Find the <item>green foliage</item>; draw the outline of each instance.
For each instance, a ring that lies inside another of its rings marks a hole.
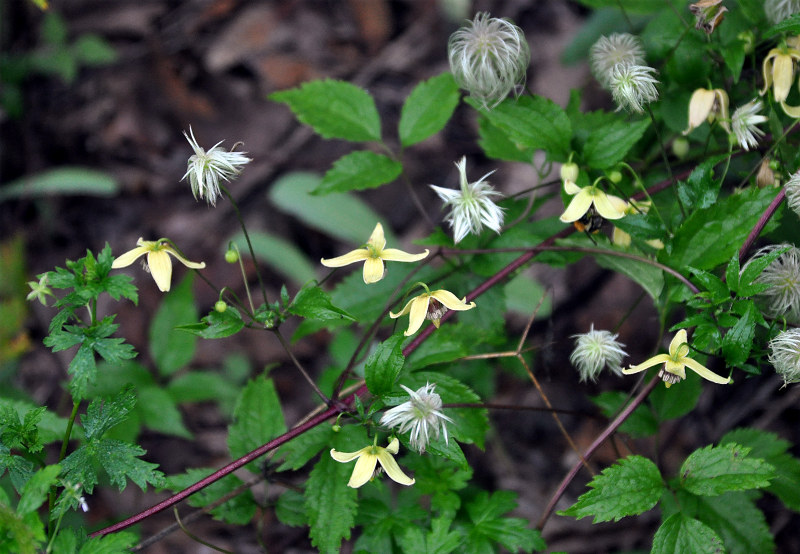
[[[399,137],[403,147],[407,147],[422,141],[441,130],[449,120],[459,101],[458,87],[450,73],[445,73],[420,83],[416,86],[403,104],[398,130]]]
[[[26,176],[4,184],[0,191],[0,201],[22,198],[41,197],[46,197],[54,195],[86,195],[102,197],[108,197],[115,196],[119,189],[119,184],[115,178],[108,174],[87,168],[75,167],[64,167]]]
[[[466,543],[469,552],[485,552],[494,550],[496,543],[511,551],[518,551],[531,552],[544,549],[546,545],[542,539],[540,533],[527,527],[528,523],[525,519],[519,518],[503,517],[504,514],[516,508],[516,494],[510,491],[499,491],[491,494],[483,492],[465,506],[466,511],[472,525],[468,529]]]
[[[353,190],[361,190],[375,188],[394,180],[402,173],[402,164],[385,156],[368,151],[356,151],[344,156],[335,162],[332,168],[326,173],[318,187],[311,194],[324,195],[335,192],[345,192]]]
[[[265,377],[259,377],[248,382],[242,391],[234,410],[234,421],[229,428],[228,446],[232,456],[239,457],[258,447],[287,430],[281,410],[281,405],[272,380]]]
[[[243,481],[235,475],[228,475],[189,497],[188,503],[192,506],[200,508],[215,504],[210,512],[215,519],[235,525],[246,525],[253,517],[258,507],[252,492],[243,485]],[[165,486],[170,490],[177,492],[188,487],[211,474],[214,470],[207,468],[191,468],[184,473],[170,476],[165,480]],[[239,494],[232,494],[235,490]],[[228,495],[230,499],[224,499]]]
[[[178,286],[174,287],[165,295],[160,307],[151,324],[149,334],[151,353],[160,373],[165,376],[171,375],[188,364],[194,356],[197,338],[191,334],[176,329],[182,324],[197,320],[198,316],[195,306],[194,296],[192,292],[193,274],[189,273]]]
[[[730,491],[737,491],[767,487],[774,474],[774,467],[760,459],[747,457],[750,449],[734,443],[729,443],[718,447],[708,447],[696,451],[689,456],[681,467],[680,474],[682,487],[695,494],[709,496],[714,496]]]
[[[365,377],[366,383],[371,393],[377,396],[381,396],[388,393],[392,389],[396,379],[403,366],[405,359],[402,353],[402,348],[405,337],[400,333],[396,333],[379,345],[377,349],[367,359],[365,367]]]

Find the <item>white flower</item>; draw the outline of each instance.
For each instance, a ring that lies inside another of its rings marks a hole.
[[[791,328],[780,333],[768,343],[769,354],[768,358],[775,370],[784,380],[784,385],[792,383],[800,382],[800,329],[796,328]]]
[[[622,374],[621,361],[627,354],[623,349],[625,345],[620,343],[616,340],[618,335],[605,330],[595,331],[592,324],[589,333],[573,335],[573,338],[577,338],[575,348],[570,356],[570,361],[578,370],[582,381],[590,380],[595,381],[604,366],[618,375]]]
[[[500,233],[504,217],[503,210],[493,202],[492,197],[503,197],[485,179],[495,171],[489,172],[474,183],[469,183],[466,174],[466,158],[462,157],[460,161],[455,163],[460,175],[460,190],[449,189],[431,185],[430,186],[444,202],[444,207],[451,206],[451,210],[445,218],[453,230],[455,243],[461,241],[467,234],[471,233],[476,235],[480,233],[484,225],[495,232]]]
[[[731,124],[733,132],[739,145],[746,150],[757,147],[759,138],[763,137],[765,133],[756,126],[769,120],[767,117],[759,113],[763,106],[761,100],[751,100],[751,101],[737,108],[733,115]]]
[[[772,24],[776,24],[796,13],[800,12],[800,0],[765,0],[764,5],[764,9],[768,19]]]
[[[451,70],[458,85],[489,109],[497,105],[518,85],[524,84],[526,71],[530,61],[530,50],[522,30],[506,19],[491,18],[488,13],[478,13],[472,21],[452,34],[448,42],[448,57]]]
[[[757,251],[753,256],[742,268],[742,272],[756,259],[779,249],[789,248],[768,265],[754,281],[754,283],[770,285],[768,289],[758,295],[767,316],[773,318],[785,317],[789,321],[795,323],[800,322],[800,249],[788,244],[767,245]]]
[[[441,412],[442,401],[439,395],[434,392],[436,385],[428,383],[424,386],[414,391],[403,385],[400,386],[411,396],[409,400],[389,410],[382,416],[380,423],[388,427],[397,427],[400,434],[410,430],[410,445],[420,453],[424,452],[431,438],[435,440],[439,437],[440,429],[444,436],[445,442],[448,443],[448,437],[446,422],[453,423],[453,420]]]
[[[190,127],[190,135],[184,134],[193,149],[195,154],[190,157],[187,164],[187,170],[181,180],[184,180],[188,176],[194,198],[205,198],[208,203],[215,206],[217,198],[220,194],[220,179],[229,181],[241,172],[241,167],[252,161],[243,153],[224,150],[218,146],[224,141],[219,142],[206,152],[197,142]]]
[[[800,217],[800,170],[791,176],[784,186],[787,203],[792,210]]]
[[[643,112],[643,106],[658,99],[658,92],[655,86],[658,82],[652,75],[656,71],[651,67],[643,65],[623,64],[616,64],[611,71],[610,86],[613,98],[618,107],[617,111],[622,109],[639,113]]]
[[[604,88],[610,88],[611,82],[611,74],[614,67],[619,64],[644,65],[644,50],[637,36],[626,33],[616,33],[609,36],[601,36],[590,49],[590,60],[592,73]]]

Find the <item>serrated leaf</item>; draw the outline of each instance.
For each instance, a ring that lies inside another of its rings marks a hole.
[[[324,138],[338,138],[351,141],[379,141],[381,137],[379,115],[373,99],[364,89],[350,83],[326,79],[304,83],[298,88],[273,93],[268,97],[274,101],[286,103],[301,122],[309,125]]]
[[[193,273],[188,273],[178,286],[173,288],[164,296],[160,307],[152,321],[149,332],[151,354],[161,375],[171,375],[188,364],[194,356],[197,339],[193,334],[182,332],[176,329],[179,325],[195,323],[198,319],[199,315],[195,306],[194,296],[192,291]]]
[[[402,108],[398,129],[399,138],[404,148],[422,141],[441,130],[450,118],[458,104],[459,98],[458,88],[451,73],[444,73],[417,84],[405,101]]]
[[[758,311],[752,301],[748,301],[745,312],[736,323],[733,327],[731,327],[723,337],[722,346],[722,351],[728,366],[739,366],[747,360],[753,347],[753,341],[755,333],[757,312]]]
[[[634,122],[627,121],[616,117],[613,121],[591,130],[583,150],[584,162],[590,167],[596,169],[607,169],[612,167],[624,158],[627,153],[640,139],[650,124],[650,119],[644,119]]]
[[[354,317],[344,310],[333,305],[329,296],[319,286],[314,283],[309,283],[302,288],[297,294],[288,308],[289,312],[304,318],[321,320],[325,321],[332,320],[338,320],[355,321]]]
[[[495,159],[528,163],[532,160],[535,150],[524,146],[512,140],[505,131],[494,125],[486,117],[481,117],[479,121],[479,131],[480,139],[477,141],[487,157]],[[449,238],[445,244],[449,246],[451,242]]]
[[[284,457],[284,461],[277,469],[278,472],[289,470],[297,470],[303,467],[316,455],[330,445],[334,432],[331,426],[324,425],[320,425],[292,439],[278,450],[278,456]]]
[[[215,339],[224,338],[238,333],[245,325],[240,313],[234,306],[228,306],[226,310],[221,313],[213,309],[208,314],[202,318],[200,322],[176,326],[175,330],[192,334],[199,337],[207,339]]]
[[[517,551],[531,552],[545,549],[546,545],[538,530],[528,528],[529,521],[521,518],[502,517],[508,512],[516,508],[516,493],[509,491],[498,491],[493,493],[481,492],[470,502],[466,506],[466,510],[474,526],[469,530],[466,541],[472,551],[481,551],[480,545],[487,542],[499,544],[513,553]]]
[[[794,13],[793,14],[769,28],[765,30],[763,35],[765,39],[771,38],[780,34],[786,34],[793,35],[800,34],[800,14]]]
[[[451,530],[452,521],[448,518],[436,518],[431,521],[431,531],[425,533],[419,527],[407,526],[404,531],[397,538],[403,552],[420,552],[442,554],[447,554],[460,548],[463,538],[461,532],[455,529]],[[511,537],[512,533],[508,533],[505,538],[509,539],[509,543],[514,541]]]
[[[710,300],[716,303],[724,301],[730,300],[730,291],[724,282],[717,276],[709,272],[690,267],[688,269],[695,278],[697,282],[701,284],[711,295]]]
[[[719,554],[725,551],[721,538],[710,527],[695,519],[687,517],[680,513],[676,513],[665,520],[654,536],[651,554],[680,554],[688,552],[700,554]]]
[[[137,458],[146,452],[139,446],[112,439],[99,439],[90,441],[85,445],[77,449],[61,462],[65,479],[74,482],[78,482],[82,484],[87,493],[91,493],[99,480],[96,467],[102,467],[108,475],[111,483],[122,490],[126,487],[128,477],[144,491],[148,482],[156,486],[162,485],[163,479],[163,474],[155,469],[158,465],[143,461]]]
[[[363,244],[368,238],[381,217],[368,205],[356,197],[345,193],[328,195],[324,198],[311,196],[311,192],[320,184],[320,177],[309,173],[295,172],[286,175],[275,181],[269,191],[269,198],[277,207],[287,213],[295,216],[312,228],[319,230],[333,237],[355,244]],[[385,226],[384,230],[387,243],[392,244],[397,242],[390,229]]]
[[[396,333],[380,344],[377,348],[368,358],[365,365],[365,378],[368,389],[374,396],[381,396],[391,391],[396,379],[403,367],[405,360],[402,352],[402,348],[405,338],[402,333]]]
[[[36,510],[45,502],[51,486],[57,482],[58,476],[61,470],[61,466],[57,465],[51,465],[43,468],[32,475],[22,488],[20,497],[16,510],[18,514],[23,515],[27,514]]]
[[[248,382],[242,391],[234,410],[234,422],[229,426],[228,445],[232,457],[237,458],[266,443],[273,438],[287,431],[279,399],[272,380],[262,376]]]
[[[86,434],[86,438],[90,441],[101,438],[106,431],[123,421],[136,404],[136,396],[131,385],[124,388],[112,398],[95,398],[88,407],[85,415],[81,416],[81,421]]]
[[[739,491],[767,487],[775,474],[774,467],[761,459],[749,457],[750,448],[733,443],[714,447],[710,445],[692,453],[681,466],[680,475],[681,485],[691,493],[704,496],[714,496],[730,491]]]
[[[506,99],[490,111],[480,111],[492,124],[506,132],[511,140],[520,144],[524,147],[544,150],[551,161],[566,161],[570,153],[571,123],[563,109],[551,100],[540,96],[522,96],[516,99]],[[479,103],[468,97],[467,102],[478,109]]]
[[[739,279],[739,296],[745,297],[753,295],[763,291],[767,285],[762,283],[755,283],[756,280],[767,267],[784,253],[792,248],[787,246],[781,248],[777,248],[766,254],[755,259],[750,260],[741,272]],[[736,257],[738,261],[738,255]]]
[[[641,456],[628,456],[612,466],[604,469],[600,475],[596,475],[588,485],[592,489],[579,497],[578,501],[571,507],[558,513],[580,519],[587,516],[594,516],[593,523],[608,521],[617,521],[623,517],[640,514],[651,509],[656,505],[664,490],[664,484],[657,466],[650,460]]]
[[[138,539],[136,534],[128,532],[119,532],[102,536],[89,538],[81,547],[77,554],[126,554],[137,543]]]
[[[315,195],[325,195],[336,192],[347,192],[353,190],[362,190],[375,188],[395,180],[402,172],[402,164],[383,155],[368,151],[356,151],[345,155],[334,162],[333,167],[326,173],[318,187],[311,192]]]
[[[308,520],[305,508],[305,497],[299,492],[289,489],[283,492],[278,499],[275,505],[275,515],[282,524],[294,527],[304,527],[308,525]]]
[[[308,516],[312,544],[322,552],[338,554],[342,539],[349,539],[358,507],[357,500],[357,491],[347,486],[352,469],[352,464],[339,463],[328,455],[323,454],[310,473],[305,490],[305,510]]]
[[[740,272],[740,265],[738,253],[732,256],[726,268],[725,277],[725,282],[727,286],[731,291],[736,292],[739,290]]]
[[[692,172],[685,182],[679,182],[677,188],[679,198],[686,210],[693,210],[706,208],[711,206],[716,202],[722,182],[715,179],[713,168],[718,164],[727,158],[727,154],[712,157],[697,166]]]

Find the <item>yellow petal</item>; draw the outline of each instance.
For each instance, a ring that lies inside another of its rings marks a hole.
[[[620,219],[624,217],[627,206],[627,202],[621,198],[598,191],[594,197],[594,205],[598,213],[604,218],[610,220]]]
[[[441,289],[433,292],[431,296],[442,303],[446,307],[451,310],[462,311],[472,309],[477,305],[473,302],[465,303],[466,298],[460,300],[452,293],[446,290]]]
[[[365,449],[360,450],[355,452],[341,452],[331,449],[330,454],[333,459],[339,462],[346,463],[351,461],[356,458],[360,456],[364,453]]]
[[[582,189],[575,183],[571,181],[564,181],[564,189],[567,194],[572,196],[579,193]]]
[[[678,351],[682,344],[688,344],[687,333],[685,329],[680,329],[676,334],[672,340],[669,346],[669,353],[672,358],[678,357],[677,356]]]
[[[654,366],[660,363],[663,363],[669,360],[669,356],[666,354],[659,354],[651,358],[641,364],[627,368],[622,368],[622,373],[627,375],[637,373]]]
[[[366,284],[374,283],[380,281],[384,275],[384,265],[381,258],[367,258],[365,261],[363,271],[363,279]]]
[[[321,264],[327,267],[340,267],[365,260],[369,257],[369,251],[366,249],[357,249],[341,256],[330,259],[321,259]]]
[[[717,108],[720,118],[720,125],[729,133],[731,134],[729,112],[728,114],[729,99],[727,93],[721,89],[714,89],[717,99]]]
[[[389,453],[388,449],[381,449],[377,456],[377,459],[389,477],[394,481],[400,484],[407,486],[413,485],[415,483],[415,479],[409,477],[402,471],[392,455]]]
[[[426,318],[430,296],[427,294],[423,294],[413,299],[410,307],[409,324],[408,328],[404,333],[405,336],[410,336],[417,332]]]
[[[147,257],[147,261],[150,272],[156,283],[158,288],[163,292],[168,292],[170,289],[171,281],[172,265],[169,256],[165,250],[153,250],[148,253]]]
[[[616,245],[625,248],[629,247],[631,243],[631,235],[624,231],[614,226],[612,237],[612,242]]]
[[[364,452],[358,459],[356,463],[347,486],[354,488],[359,488],[370,480],[374,473],[378,460],[378,455],[370,453]],[[380,448],[378,447],[368,447],[370,450]],[[385,450],[381,448],[380,451]]]
[[[791,56],[781,54],[775,57],[772,70],[773,86],[773,91],[774,97],[777,102],[784,102],[788,96],[792,83],[794,70],[793,66],[794,62]]]
[[[173,247],[169,246],[163,246],[162,249],[172,255],[177,259],[184,265],[192,269],[201,269],[205,268],[205,262],[192,262],[185,258],[176,251]]]
[[[785,113],[789,116],[796,119],[800,119],[800,106],[793,106],[789,105],[784,102],[781,102],[781,105]]]
[[[684,361],[685,365],[703,378],[712,382],[719,384],[728,384],[732,382],[732,379],[728,377],[724,377],[717,375],[695,360],[687,357]]]
[[[680,362],[676,362],[672,360],[668,360],[665,362],[664,369],[667,372],[671,374],[676,375],[682,380],[686,378],[685,367],[685,361],[689,359],[685,359]]]
[[[399,440],[395,437],[394,437],[386,448],[386,451],[394,455],[398,453],[399,451]]]
[[[379,252],[383,250],[386,244],[386,242],[383,229],[381,224],[377,223],[375,228],[367,241],[373,248]]]
[[[112,264],[112,269],[124,268],[129,266],[140,257],[150,251],[150,248],[145,246],[139,246],[117,257]]]
[[[703,124],[711,112],[715,101],[715,91],[701,88],[694,91],[690,100],[688,125],[687,129],[683,131],[684,135],[688,134],[695,128]]]
[[[412,305],[417,298],[412,298],[414,299],[409,300],[404,307],[399,313],[395,313],[391,312],[389,314],[392,319],[400,317],[409,313]]]
[[[411,254],[398,249],[389,248],[382,250],[380,257],[384,260],[388,261],[411,262],[415,262],[424,259],[429,254],[429,250],[427,248],[424,253],[416,254]]]
[[[565,223],[570,223],[576,221],[585,215],[591,206],[593,201],[589,187],[585,187],[578,192],[573,198],[563,214],[558,218]]]

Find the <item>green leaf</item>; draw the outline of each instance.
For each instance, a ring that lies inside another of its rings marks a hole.
[[[117,60],[117,54],[115,50],[108,42],[98,35],[90,34],[82,34],[71,46],[71,50],[77,61],[83,64],[92,66],[109,64]]]
[[[137,400],[137,410],[141,415],[142,424],[152,430],[184,438],[191,439],[193,434],[184,426],[181,413],[170,394],[163,388],[152,386],[136,388]]]
[[[226,310],[221,313],[213,309],[197,323],[178,325],[174,329],[185,332],[206,339],[215,339],[224,338],[238,333],[245,325],[240,313],[234,306],[228,306]]]
[[[306,254],[293,243],[282,238],[262,231],[249,231],[251,243],[257,260],[270,267],[288,279],[300,285],[316,278],[316,264],[311,262]],[[229,240],[237,245],[242,253],[249,252],[243,233],[238,233]]]
[[[194,356],[196,347],[197,337],[189,333],[182,332],[176,329],[179,325],[197,322],[199,316],[195,304],[192,290],[193,274],[189,272],[178,286],[173,288],[164,296],[160,307],[151,324],[149,333],[151,353],[161,375],[171,375],[188,364]]]
[[[297,217],[311,228],[319,230],[331,236],[357,245],[364,244],[374,229],[376,223],[382,219],[375,211],[364,202],[354,196],[347,194],[331,194],[323,198],[310,196],[310,192],[319,186],[320,177],[309,173],[294,172],[286,175],[277,180],[269,190],[269,199],[281,210]],[[388,227],[383,226],[387,243],[391,244],[397,242]]]
[[[629,456],[602,471],[601,475],[596,475],[588,485],[592,489],[579,497],[578,501],[571,507],[559,513],[563,515],[575,517],[579,519],[590,515],[594,516],[593,523],[608,521],[617,521],[623,517],[640,514],[653,508],[663,493],[664,487],[659,470],[652,461],[641,456]]]
[[[705,496],[714,496],[730,491],[737,491],[767,487],[776,474],[773,467],[762,459],[747,457],[751,449],[734,443],[730,443],[715,447],[709,446],[697,450],[690,455],[681,466],[680,474],[681,486],[694,494]]]
[[[649,401],[659,422],[663,422],[672,419],[676,419],[685,415],[693,410],[703,390],[701,378],[692,372],[687,372],[687,379],[681,382],[680,387],[656,387],[649,397]],[[697,332],[695,332],[694,337],[696,341]]]
[[[720,444],[736,443],[752,448],[751,455],[762,459],[775,468],[775,475],[770,484],[765,490],[776,496],[789,508],[795,511],[800,511],[800,460],[787,452],[790,446],[789,442],[778,438],[776,434],[757,429],[748,429],[744,428],[731,431],[722,437]]]
[[[163,482],[163,474],[155,469],[157,465],[137,459],[146,452],[137,445],[110,439],[98,439],[89,441],[86,445],[80,447],[63,460],[61,464],[64,472],[64,478],[69,481],[81,483],[87,493],[92,493],[94,487],[99,481],[96,467],[102,467],[108,475],[111,483],[122,490],[126,487],[128,477],[144,491],[148,482],[159,487]]]
[[[354,317],[344,310],[333,305],[329,296],[317,285],[313,283],[309,283],[302,288],[297,294],[288,308],[288,311],[293,314],[308,319],[316,319],[324,321],[333,320],[340,320],[355,321]]]
[[[403,343],[406,337],[401,333],[396,333],[380,344],[377,348],[368,358],[365,365],[365,378],[368,389],[374,396],[383,396],[391,391],[405,361],[402,351]]]
[[[404,552],[421,552],[441,554],[446,554],[454,551],[460,547],[463,539],[458,529],[452,529],[452,520],[448,518],[436,518],[431,520],[431,531],[425,533],[418,527],[406,526],[403,533],[398,538],[398,542]],[[502,520],[503,529],[495,529],[506,534],[502,537],[510,544],[518,544],[525,541],[526,537],[522,536],[514,537],[513,534],[519,534],[517,529],[511,527],[519,526],[519,522],[514,522],[509,525],[512,519]],[[528,529],[524,529],[522,534],[527,534]],[[538,536],[538,532],[533,530],[533,534]],[[525,549],[523,545],[515,549]],[[543,546],[544,541],[539,540]],[[520,520],[524,526],[524,520]]]
[[[286,103],[301,122],[309,125],[324,138],[339,138],[351,141],[380,141],[381,136],[379,115],[373,99],[368,92],[350,83],[326,79],[304,83],[298,88],[273,93],[268,97],[274,101]]]
[[[727,154],[712,157],[697,166],[692,172],[685,182],[682,181],[678,183],[678,195],[685,209],[689,211],[699,209],[707,208],[713,205],[717,200],[721,184],[721,180],[717,181],[714,176],[714,167],[727,158]]]
[[[353,468],[353,463],[345,464],[337,462],[328,455],[323,454],[315,465],[309,476],[305,492],[305,510],[308,516],[312,545],[326,553],[338,553],[342,539],[349,539],[358,507],[357,500],[357,491],[346,486]]]
[[[749,261],[741,272],[739,279],[738,295],[742,297],[752,296],[770,288],[768,284],[755,282],[756,280],[767,267],[784,253],[790,250],[790,246],[776,248],[764,255]],[[738,252],[734,257],[738,261]]]
[[[641,261],[634,259],[612,255],[592,253],[592,255],[600,266],[620,273],[628,277],[638,284],[654,299],[658,299],[664,285],[664,278],[662,270],[643,260]],[[623,249],[614,248],[613,250],[623,251]]]
[[[655,435],[659,429],[658,421],[651,411],[644,405],[639,405],[634,411],[622,424],[619,428],[620,432],[627,433],[635,437],[643,437]],[[629,394],[619,391],[607,391],[589,399],[599,408],[605,417],[611,418],[617,415],[629,399]]]
[[[286,427],[279,399],[272,380],[261,376],[248,382],[242,391],[234,410],[234,422],[229,426],[228,445],[232,457],[237,458],[261,446],[286,431]]]
[[[124,421],[136,404],[136,396],[130,384],[112,398],[95,398],[88,407],[85,415],[81,416],[81,422],[86,433],[86,437],[89,441],[100,439],[106,431]]]
[[[112,534],[90,538],[81,547],[77,554],[127,554],[138,541],[136,534],[128,532],[118,532]],[[54,549],[54,552],[59,550]]]
[[[53,11],[48,11],[42,20],[40,31],[40,36],[43,41],[50,44],[59,46],[66,43],[68,31],[66,23],[62,17],[57,13]]]
[[[347,192],[353,190],[362,190],[375,188],[395,180],[402,172],[402,164],[383,155],[374,153],[370,151],[354,151],[338,159],[330,170],[326,173],[318,187],[311,192],[315,195],[325,195],[336,192]]]
[[[64,167],[26,176],[3,185],[0,189],[0,202],[11,199],[34,197],[45,197],[57,195],[82,195],[104,197],[115,196],[119,190],[119,183],[109,174],[87,168],[75,167]]]
[[[444,73],[418,84],[407,98],[402,108],[398,131],[402,147],[407,147],[422,141],[441,130],[449,120],[458,104],[459,98],[458,88],[451,73]]]
[[[776,193],[772,188],[759,189],[754,187],[732,195],[717,202],[710,207],[693,211],[676,232],[669,249],[669,257],[659,254],[659,259],[666,258],[665,262],[672,267],[681,268],[691,266],[701,269],[710,269],[727,262],[738,249]]]
[[[315,456],[331,444],[334,432],[331,426],[327,425],[321,425],[297,436],[292,439],[278,450],[278,456],[284,457],[284,461],[277,469],[278,472],[290,470],[295,471],[303,467]]]
[[[632,123],[620,118],[615,118],[613,121],[594,129],[590,133],[583,150],[584,162],[594,169],[606,169],[612,167],[623,159],[631,148],[639,141],[650,124],[650,119],[643,119]]]
[[[39,508],[47,499],[50,488],[57,482],[59,474],[61,470],[61,466],[57,465],[50,465],[41,469],[32,475],[22,488],[21,496],[17,505],[17,514],[24,515],[33,512]]]
[[[718,554],[725,551],[721,538],[711,528],[696,519],[690,518],[680,513],[676,513],[665,520],[654,536],[651,554],[681,554],[687,552],[702,554]]]
[[[491,110],[479,110],[492,124],[507,133],[510,139],[524,147],[544,150],[551,161],[566,161],[571,153],[570,142],[572,132],[570,121],[563,109],[551,100],[540,96],[522,96],[516,99],[507,99]],[[480,104],[473,99],[465,100],[478,110]]]
[[[765,30],[763,34],[763,38],[768,39],[781,34],[795,35],[800,34],[800,14],[795,13],[780,22]]]
[[[287,488],[279,497],[275,506],[275,514],[278,520],[283,524],[292,527],[304,527],[308,525],[308,519],[305,508],[305,498],[301,493]]]
[[[738,253],[732,256],[726,267],[725,278],[725,282],[730,291],[738,293],[740,284],[740,265]]]
[[[234,525],[246,525],[252,520],[258,506],[251,490],[247,489],[214,508],[210,512],[215,519]],[[203,508],[242,487],[243,481],[235,475],[227,475],[190,496],[188,500],[189,505],[198,508]],[[191,468],[182,474],[169,476],[166,480],[166,487],[174,492],[182,490],[205,478],[214,471],[209,468]]]
[[[536,149],[526,147],[512,140],[506,132],[493,124],[486,117],[481,117],[479,121],[479,132],[480,138],[478,143],[484,151],[487,157],[502,160],[529,163],[533,158]]]
[[[690,267],[688,269],[699,283],[710,293],[710,301],[717,303],[730,300],[730,291],[725,283],[717,276],[709,272]]]
[[[753,347],[753,340],[755,335],[756,319],[758,315],[758,310],[751,300],[746,303],[746,311],[738,320],[734,326],[730,328],[723,338],[722,345],[722,351],[728,366],[740,366],[747,360]]]
[[[492,493],[482,491],[469,503],[465,507],[473,526],[469,531],[466,541],[471,551],[477,552],[484,551],[486,546],[490,547],[490,551],[498,550],[491,547],[495,543],[512,552],[522,551],[531,552],[545,549],[546,545],[539,531],[528,528],[529,521],[522,518],[503,517],[504,514],[517,508],[516,493],[509,491],[499,491]]]

